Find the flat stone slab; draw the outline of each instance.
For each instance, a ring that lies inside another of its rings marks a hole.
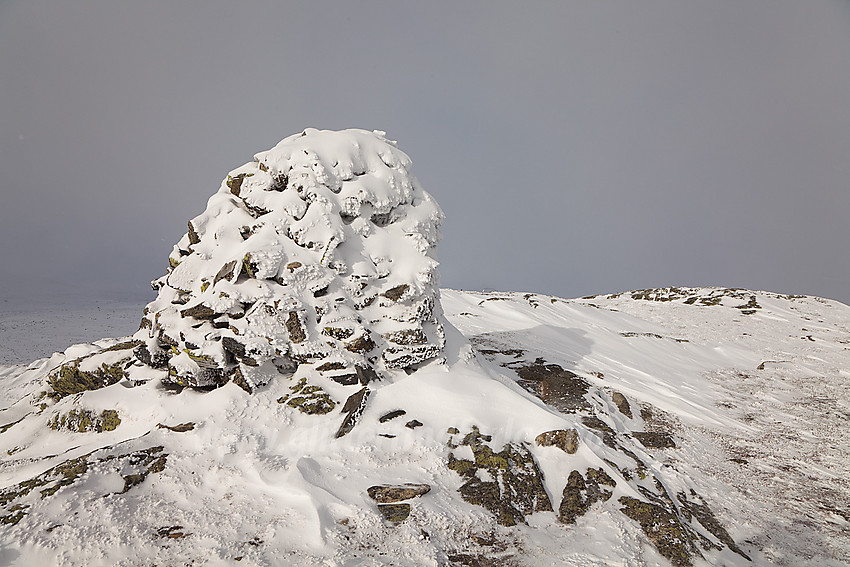
[[[415,484],[408,483],[401,485],[379,485],[370,487],[366,490],[369,497],[381,504],[398,502],[421,496],[430,492],[431,486],[427,484]]]

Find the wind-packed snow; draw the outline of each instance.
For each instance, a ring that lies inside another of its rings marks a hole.
[[[1,563],[15,565],[231,564],[236,558],[244,565],[461,565],[464,556],[491,558],[496,564],[541,565],[669,565],[634,521],[620,512],[620,497],[642,498],[637,477],[627,481],[612,464],[627,472],[631,458],[606,444],[581,413],[560,412],[524,388],[516,369],[540,359],[572,371],[592,386],[586,396],[594,414],[614,432],[617,447],[628,448],[671,494],[693,490],[708,506],[749,561],[726,548],[702,550],[694,565],[847,565],[850,554],[850,460],[848,456],[850,307],[832,301],[737,290],[679,289],[657,299],[641,293],[568,300],[533,294],[442,291],[443,308],[449,321],[444,364],[428,364],[411,374],[394,370],[377,383],[356,427],[346,437],[333,438],[343,414],[308,415],[278,401],[303,376],[320,385],[337,401],[351,390],[303,367],[290,378],[280,378],[250,394],[231,383],[211,392],[170,393],[152,381],[132,388],[124,381],[38,408],[44,377],[62,362],[118,342],[79,346],[27,366],[7,367],[1,371],[7,399],[0,425],[22,420],[0,434],[2,487],[10,488],[80,455],[117,456],[94,464],[75,482],[43,498],[36,491],[19,501],[30,506],[18,524],[3,526]],[[529,514],[527,526],[502,527],[488,511],[457,496],[465,480],[447,465],[448,453],[472,459],[468,446],[450,449],[448,427],[466,431],[475,424],[495,448],[512,441],[528,448],[538,464],[556,511]],[[602,467],[616,482],[611,499],[594,505],[571,526],[557,521],[557,507],[571,471]],[[384,483],[428,483],[432,491],[411,502],[410,517],[396,525],[384,520],[365,489]],[[70,408],[116,409],[123,420],[115,431],[80,433],[48,429],[50,416]],[[165,467],[122,495],[123,477],[137,470],[122,455],[160,445],[167,456]],[[575,454],[533,443],[541,431],[576,428],[580,446]],[[631,438],[636,431],[669,433],[675,448],[648,448]],[[626,397],[633,417],[625,416],[613,400],[615,391]],[[174,432],[159,425],[195,424],[191,431]],[[400,408],[407,414],[381,423],[380,417]],[[413,418],[424,424],[412,430],[404,425]]]

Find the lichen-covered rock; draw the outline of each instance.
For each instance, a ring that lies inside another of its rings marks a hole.
[[[411,508],[410,504],[406,503],[400,503],[398,504],[379,504],[378,509],[386,521],[393,523],[398,523],[406,520],[409,516]]]
[[[642,530],[658,550],[660,554],[666,558],[676,567],[687,567],[693,564],[692,557],[699,552],[693,541],[692,536],[677,516],[660,504],[648,502],[623,495],[618,501],[624,506],[620,509],[625,515],[639,523]]]
[[[535,439],[535,443],[539,446],[555,446],[569,454],[573,454],[577,451],[579,439],[578,432],[574,429],[558,430],[549,431],[539,434]]]
[[[299,382],[289,388],[293,392],[278,399],[278,403],[283,403],[304,413],[315,415],[319,415],[326,414],[332,411],[337,404],[321,387],[313,385],[307,385],[307,378],[302,378]]]
[[[449,454],[448,467],[463,477],[469,479],[459,489],[461,496],[468,502],[482,506],[495,515],[498,523],[504,526],[511,526],[521,523],[526,523],[525,516],[538,511],[552,511],[552,506],[543,483],[543,475],[529,450],[519,444],[506,444],[497,454],[485,442],[491,438],[482,434],[474,425],[472,431],[464,437],[460,444],[467,446],[473,451],[474,461],[455,458],[454,453]]]
[[[144,343],[136,357],[148,366],[169,368],[164,380],[176,387],[215,388],[231,379],[237,367],[248,392],[275,374],[260,370],[268,362],[284,358],[303,364],[330,357],[347,368],[367,368],[380,374],[381,369],[410,368],[442,356],[444,337],[435,254],[443,213],[410,173],[411,160],[381,133],[355,130],[336,132],[308,129],[255,156],[255,160],[231,172],[208,202],[206,211],[188,223],[188,231],[172,250],[167,274],[152,283],[159,296],[146,307],[143,323],[133,339]]]
[[[587,469],[586,475],[582,476],[576,469],[571,472],[563,492],[562,502],[559,507],[559,519],[562,523],[569,524],[575,523],[576,519],[586,513],[594,503],[610,499],[613,493],[608,487],[615,487],[616,483],[602,468],[594,469]]]
[[[410,499],[421,496],[430,492],[431,486],[427,484],[416,484],[408,483],[401,485],[379,485],[370,487],[366,490],[369,497],[381,504],[392,503]]]
[[[48,376],[48,383],[52,390],[52,395],[56,400],[70,395],[102,388],[118,382],[126,376],[122,366],[130,359],[128,358],[114,364],[108,364],[104,363],[98,368],[86,371],[80,369],[80,359],[62,365]]]
[[[99,415],[92,411],[84,409],[73,409],[66,413],[56,414],[47,424],[49,428],[56,430],[66,430],[81,433],[93,431],[98,433],[115,430],[120,424],[121,420],[116,410],[103,410]]]

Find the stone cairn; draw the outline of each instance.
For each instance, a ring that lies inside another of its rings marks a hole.
[[[145,308],[134,357],[151,367],[168,371],[163,383],[174,388],[213,389],[233,380],[249,392],[281,373],[290,374],[301,364],[314,364],[317,371],[342,384],[364,383],[396,368],[412,372],[420,365],[441,357],[445,341],[439,295],[436,250],[443,213],[410,172],[411,160],[381,133],[360,130],[324,131],[308,129],[255,156],[255,160],[231,172],[208,202],[206,210],[188,223],[188,230],[170,253],[168,273],[151,283],[158,297]]]

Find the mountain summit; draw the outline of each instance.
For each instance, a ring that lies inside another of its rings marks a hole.
[[[435,250],[443,213],[411,175],[409,158],[379,132],[306,130],[230,173],[171,253],[168,274],[152,282],[159,295],[146,308],[136,335],[77,345],[26,366],[0,368],[0,565],[151,566],[155,565],[500,566],[542,565],[625,566],[848,565],[850,506],[847,412],[850,307],[824,299],[727,288],[662,288],[569,300],[531,293],[485,293],[439,290]]]

